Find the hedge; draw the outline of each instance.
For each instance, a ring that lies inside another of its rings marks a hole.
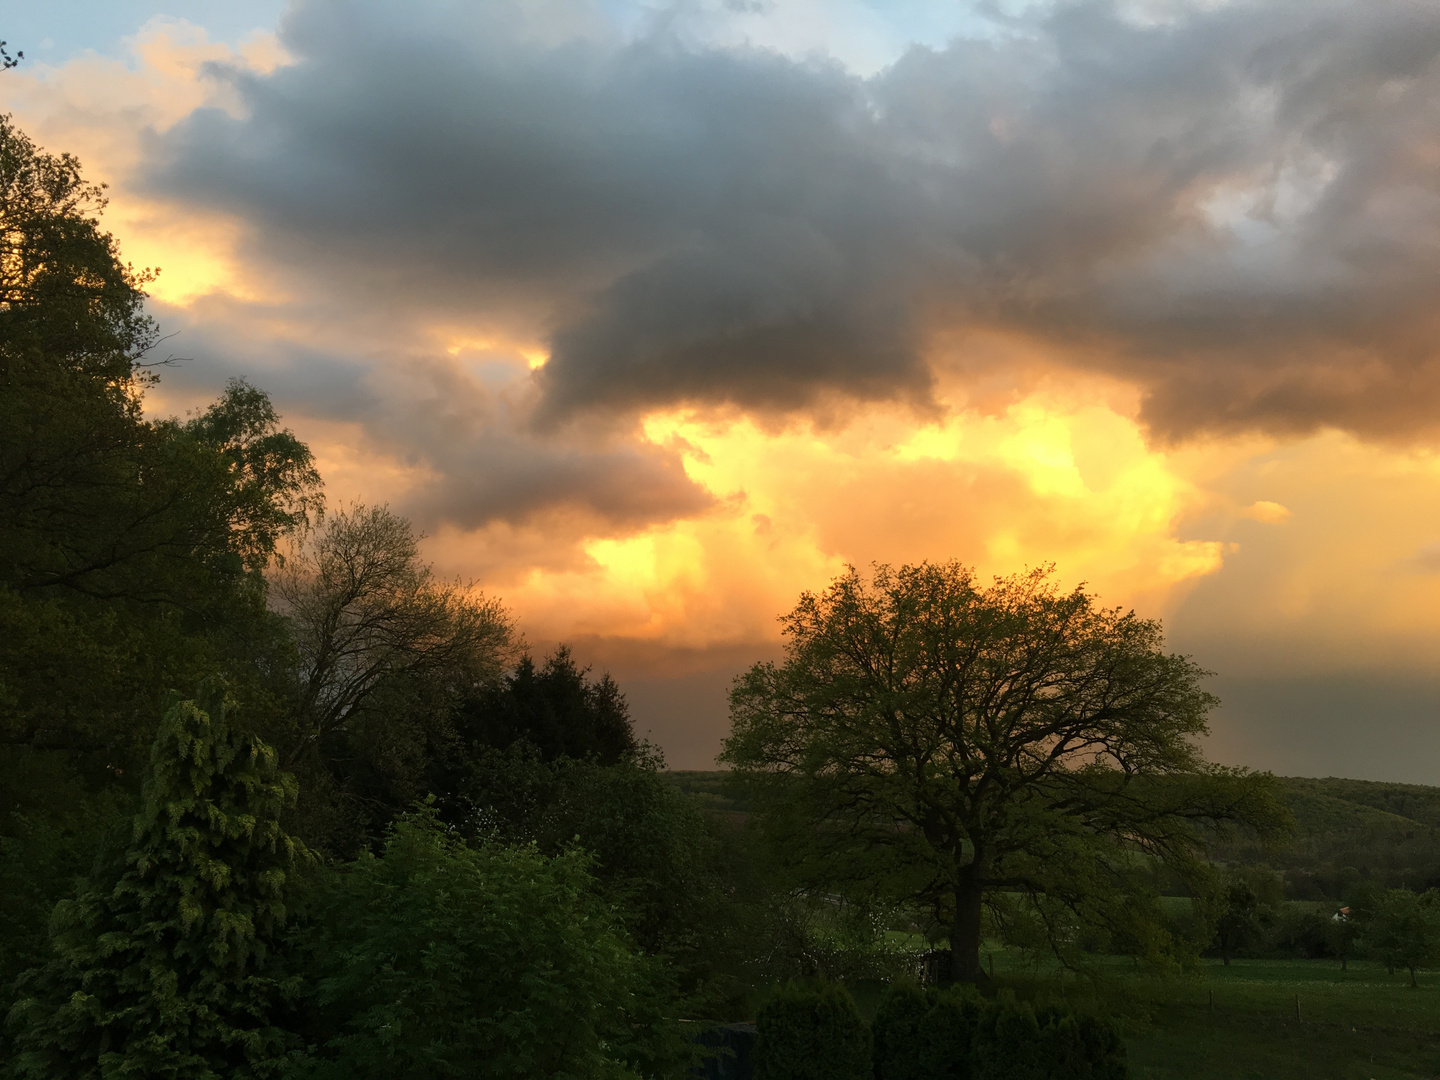
[[[871,1073],[871,1035],[850,994],[838,984],[815,982],[791,982],[777,989],[757,1014],[756,1080],[869,1080]]]

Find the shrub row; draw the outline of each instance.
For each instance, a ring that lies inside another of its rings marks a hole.
[[[1123,1080],[1127,1075],[1124,1046],[1112,1023],[1101,1018],[1050,1007],[1037,1010],[1006,995],[988,1002],[971,987],[923,990],[911,983],[893,984],[880,1003],[873,1026],[867,1026],[847,991],[837,984],[789,983],[775,993],[757,1016],[756,1080]]]

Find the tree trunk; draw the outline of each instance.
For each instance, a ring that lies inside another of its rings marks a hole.
[[[950,931],[951,962],[952,966],[951,974],[954,981],[971,983],[983,987],[990,987],[991,980],[982,967],[979,957],[982,933],[982,906],[983,890],[978,879],[962,881],[956,890],[954,919]]]

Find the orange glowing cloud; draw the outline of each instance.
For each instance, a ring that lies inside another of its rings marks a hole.
[[[524,574],[507,587],[506,597],[542,637],[604,633],[696,648],[775,638],[775,615],[791,606],[801,589],[820,588],[847,563],[959,558],[989,575],[1054,561],[1065,581],[1089,580],[1109,601],[1159,607],[1176,587],[1220,569],[1227,545],[1216,540],[1177,540],[1175,522],[1207,499],[1164,453],[1148,448],[1135,421],[1075,387],[1035,393],[994,414],[960,410],[941,421],[924,424],[902,410],[874,410],[829,430],[805,421],[770,431],[748,416],[715,417],[688,410],[653,413],[643,421],[644,438],[655,444],[681,447],[687,475],[716,498],[714,510],[629,535],[581,540],[585,563]]]

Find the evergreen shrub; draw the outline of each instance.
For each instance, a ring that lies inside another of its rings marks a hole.
[[[1124,1080],[1128,1076],[1123,1043],[1113,1024],[1102,1018],[1052,1006],[1037,1011],[1007,994],[984,1008],[975,1030],[972,1057],[973,1080]]]
[[[874,1041],[874,1074],[877,1080],[969,1080],[972,1074],[971,1063],[974,1035],[986,1005],[974,987],[961,986],[923,991],[910,982],[897,982],[888,989],[877,1011],[873,1027]]]
[[[850,994],[840,985],[821,982],[791,982],[779,987],[757,1014],[756,1080],[867,1080],[872,1074],[872,1053],[870,1033]]]
[[[293,867],[304,848],[281,829],[280,814],[295,802],[295,780],[279,769],[274,750],[251,735],[231,729],[226,716],[234,708],[219,682],[209,682],[195,700],[179,702],[167,712],[156,737],[129,845],[100,864],[77,897],[58,903],[52,919],[52,954],[47,963],[21,976],[18,1001],[8,1016],[17,1049],[4,1075],[25,1080],[54,1080],[61,1077],[158,1077],[192,1080],[260,1080],[277,1075],[298,1044],[281,1022],[298,988],[278,972],[275,955],[287,920],[286,890]]]

